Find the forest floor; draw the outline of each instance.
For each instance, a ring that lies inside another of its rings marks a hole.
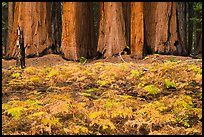
[[[105,59],[94,60],[90,60],[79,62],[66,61],[57,55],[50,54],[42,57],[26,59],[26,69],[21,69],[15,66],[15,60],[6,60],[2,59],[2,134],[7,135],[51,134],[75,134],[95,134],[99,135],[110,134],[138,134],[142,135],[149,134],[178,135],[182,134],[187,135],[202,135],[202,59],[193,59],[190,57],[186,57],[167,55],[149,55],[142,60],[134,60],[127,55],[117,56]]]

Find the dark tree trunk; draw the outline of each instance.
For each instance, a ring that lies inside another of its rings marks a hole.
[[[62,27],[61,9],[61,3],[59,2],[54,2],[50,3],[53,5],[51,5],[52,11],[51,20],[52,22],[51,27],[52,25],[52,30],[53,46],[53,52],[59,54],[60,52],[61,39],[62,31],[61,27]]]
[[[125,32],[126,42],[129,49],[130,47],[130,33],[131,35],[130,30],[130,26],[131,22],[130,24],[131,18],[131,2],[122,2],[123,10],[125,25]]]
[[[185,15],[186,15],[185,8],[185,2],[177,2],[177,20],[178,26],[177,24],[178,35],[179,41],[181,45],[182,49],[182,53],[185,55],[187,55],[187,51],[186,50],[187,46],[186,41],[186,26],[187,28],[186,24],[186,20]]]
[[[202,32],[200,32],[200,35],[198,48],[198,54],[202,54]]]
[[[185,6],[186,18],[185,16],[186,22],[186,35],[185,33],[186,39],[186,43],[185,41],[186,45],[187,48],[185,49],[187,50],[187,54],[190,55],[190,50],[191,52],[190,46],[190,42],[189,37],[190,39],[190,33],[189,32],[190,30],[189,25],[190,27],[189,14],[190,14],[189,11],[189,3],[187,2],[185,2]]]
[[[157,4],[158,3],[150,2],[144,2],[144,21],[145,27],[144,25],[145,33],[144,31],[145,35],[145,44],[147,52],[148,53],[150,54],[155,53],[155,48],[154,50],[155,44],[155,39],[156,31],[155,24],[156,20],[155,15]]]
[[[191,45],[191,53],[193,56],[197,54],[196,52],[197,50],[197,37],[196,39],[197,35],[197,23],[196,22],[191,20],[191,25],[192,23],[191,28],[192,28],[191,31],[192,33],[190,34],[192,34],[190,38],[192,40]],[[193,7],[195,3],[196,2],[192,2],[190,5],[190,10],[191,8],[190,12],[191,10],[191,14],[190,18],[195,18],[196,17],[196,13],[193,9]]]
[[[23,31],[21,31],[19,26],[18,25],[17,32],[18,36],[17,37],[17,46],[16,44],[17,48],[17,56],[16,65],[21,67],[23,70],[25,67],[25,55],[24,40]]]

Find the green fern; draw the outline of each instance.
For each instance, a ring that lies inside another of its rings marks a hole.
[[[91,92],[99,90],[98,88],[91,88],[85,91],[89,93]]]
[[[14,78],[19,78],[21,75],[18,71],[17,73],[14,73],[10,76]]]
[[[23,111],[27,109],[23,107],[13,107],[15,108],[11,108],[7,110],[7,113],[12,115],[15,119],[17,119],[21,116],[22,112]]]
[[[176,84],[175,83],[170,81],[171,80],[165,79],[165,84],[167,89],[171,88],[175,88],[176,90]]]
[[[174,57],[167,59],[171,62],[177,62],[178,61],[177,58]]]
[[[160,93],[160,89],[156,87],[153,85],[148,85],[143,88],[143,89],[149,93],[149,94],[153,94],[154,95]]]
[[[60,118],[50,117],[44,117],[46,118],[42,118],[41,123],[42,121],[42,124],[46,126],[46,125],[50,127],[51,129],[51,126],[56,125],[62,126],[63,125],[59,122]]]
[[[138,77],[139,76],[144,74],[145,72],[142,71],[140,72],[136,70],[131,70],[131,75],[134,76]]]
[[[49,78],[50,78],[59,74],[58,70],[51,70],[47,76]]]
[[[87,59],[84,57],[80,57],[79,60],[80,63],[83,64],[85,63]]]
[[[28,117],[29,118],[42,116],[43,115],[47,113],[45,112],[37,112],[32,114],[26,117]]]

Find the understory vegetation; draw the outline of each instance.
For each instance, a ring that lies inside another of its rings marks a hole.
[[[164,60],[163,63],[154,62],[150,64],[124,63],[97,62],[93,63],[68,62],[63,65],[35,67],[28,67],[23,70],[17,67],[11,66],[10,68],[2,70],[2,134],[7,135],[48,134],[58,135],[71,134],[75,135],[88,134],[100,135],[109,134],[189,134],[195,135],[197,134],[202,135],[202,70],[201,66],[190,62],[177,60]],[[150,60],[156,60],[156,56]],[[146,58],[148,61],[151,58]]]

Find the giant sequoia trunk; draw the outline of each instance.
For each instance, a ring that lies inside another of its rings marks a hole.
[[[8,48],[7,47],[9,47],[10,42],[9,44],[11,38],[13,38],[11,36],[13,23],[14,19],[14,2],[8,2],[8,29],[7,44],[6,46],[5,53],[9,52],[7,50]]]
[[[121,2],[101,2],[100,5],[100,23],[99,32],[98,49],[97,49],[100,53],[104,54],[104,57],[108,57],[119,53],[123,51],[127,45],[125,37],[125,25],[123,11]]]
[[[145,31],[145,42],[147,46],[147,47],[151,49],[150,52],[152,53],[156,52],[161,53],[169,53],[171,54],[176,51],[176,47],[174,45],[175,41],[178,41],[177,25],[176,18],[176,3],[174,2],[145,2],[144,9]]]
[[[51,13],[50,11],[51,7],[51,3],[49,2],[17,2],[15,3],[14,16],[14,20],[13,22],[11,36],[10,35],[9,49],[7,53],[7,56],[12,57],[16,57],[17,51],[16,40],[17,42],[17,28],[19,25],[22,31],[23,31],[24,39],[25,52],[26,56],[38,56],[42,54],[45,54],[48,49],[52,46],[51,23]]]
[[[91,57],[95,56],[96,52],[95,36],[94,31],[93,23],[92,8],[92,3],[86,2],[64,2],[63,5],[62,26],[62,36],[61,51],[65,59],[73,60],[77,60],[81,57],[91,58]]]
[[[137,59],[142,59],[143,53],[144,37],[144,28],[143,11],[143,2],[132,2],[131,5],[131,56]]]

